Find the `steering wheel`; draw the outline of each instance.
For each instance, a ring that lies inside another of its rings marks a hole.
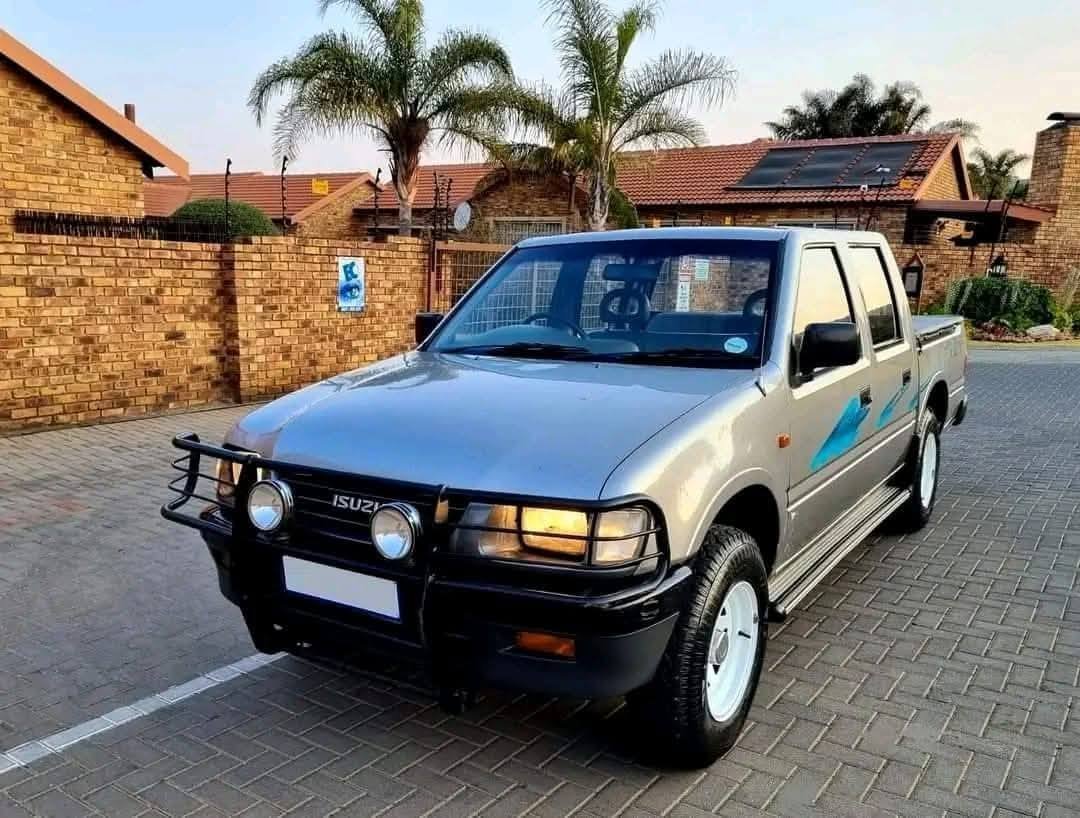
[[[749,295],[744,303],[743,314],[746,317],[753,317],[760,318],[764,316],[765,312],[765,303],[768,296],[768,289],[764,288],[756,291]]]
[[[532,324],[542,319],[547,321],[548,326],[560,326],[570,331],[571,334],[578,338],[583,340],[587,338],[585,331],[577,324],[567,319],[556,316],[548,312],[538,312],[529,316],[522,321],[523,324]]]

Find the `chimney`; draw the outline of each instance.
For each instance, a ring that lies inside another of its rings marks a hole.
[[[125,103],[123,110],[125,118],[133,123],[136,121],[136,109],[134,103]]]

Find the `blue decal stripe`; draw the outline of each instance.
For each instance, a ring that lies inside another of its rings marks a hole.
[[[849,401],[833,429],[811,461],[810,467],[812,471],[817,471],[852,448],[858,439],[859,428],[861,424],[869,414],[869,408],[861,405],[860,399],[857,395]]]

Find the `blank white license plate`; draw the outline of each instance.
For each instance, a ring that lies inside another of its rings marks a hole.
[[[333,602],[399,620],[400,614],[397,584],[392,581],[284,555],[283,560],[285,587],[292,592],[319,599]]]

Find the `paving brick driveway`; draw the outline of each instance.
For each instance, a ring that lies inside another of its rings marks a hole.
[[[659,759],[635,755],[632,728],[615,702],[584,703],[490,694],[465,718],[447,718],[405,670],[376,678],[285,658],[29,764],[0,773],[0,816],[277,815],[629,815],[1078,815],[1080,807],[1080,612],[1080,353],[979,352],[972,367],[974,413],[946,438],[942,496],[932,524],[915,538],[878,537],[854,552],[786,623],[773,627],[763,679],[747,729],[732,753],[705,772],[674,772]],[[216,439],[243,410],[225,410],[0,440],[0,751],[78,724],[252,653],[236,612],[219,597],[208,558],[194,533],[168,525],[156,515],[168,462],[167,436],[182,427]]]

